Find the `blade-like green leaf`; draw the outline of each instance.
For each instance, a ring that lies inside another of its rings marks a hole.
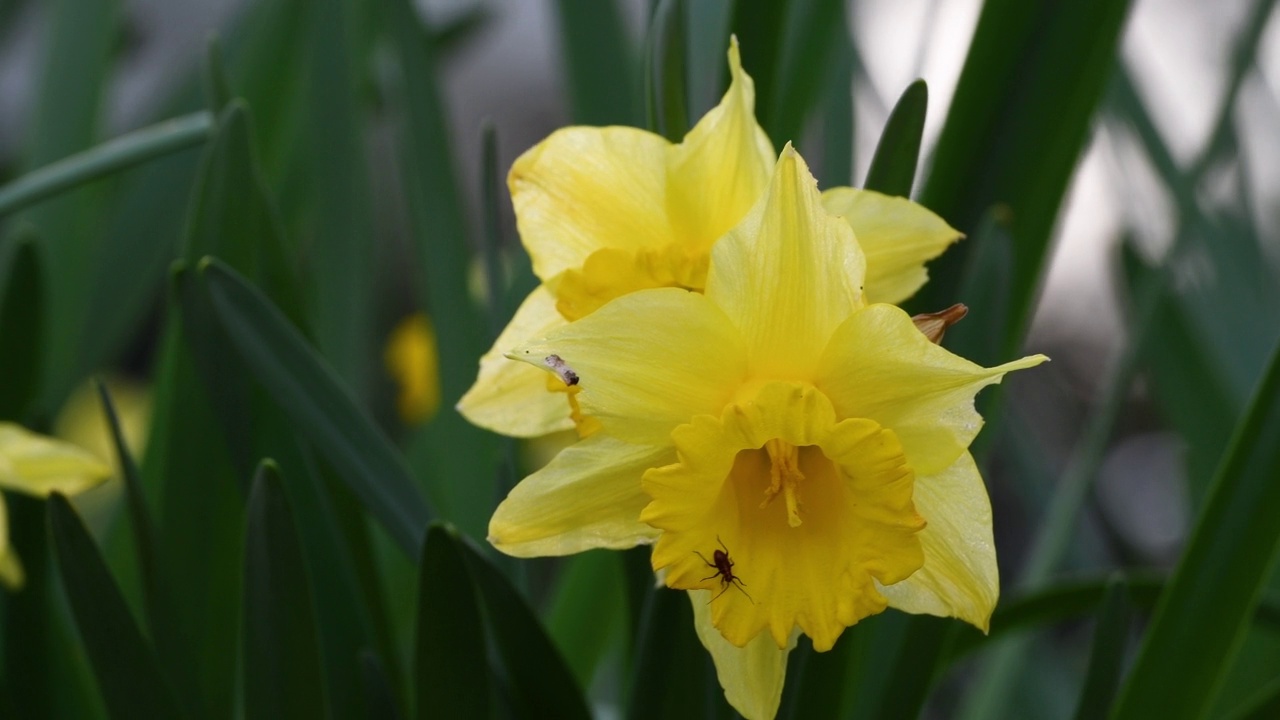
[[[701,644],[694,629],[693,612],[686,592],[650,587],[635,643],[633,669],[626,707],[626,717],[635,720],[654,717],[703,717],[722,718],[734,716],[720,688],[710,656]]]
[[[753,79],[757,98],[756,110],[758,119],[777,147],[794,138],[780,138],[773,133],[774,128],[772,114],[775,108],[772,100],[778,93],[775,86],[781,82],[782,64],[788,15],[791,7],[798,0],[738,0],[733,6],[730,24],[731,31],[739,40],[743,66]]]
[[[99,380],[96,384],[101,404],[107,418],[119,466],[122,471],[134,549],[138,564],[148,628],[152,637],[171,628],[157,616],[165,610],[157,566],[158,560],[155,541],[156,531],[147,503],[140,470],[126,444],[118,415],[106,385]]]
[[[910,197],[915,176],[928,105],[928,92],[926,82],[921,79],[910,84],[902,94],[889,116],[872,159],[864,186],[868,189],[895,196]]]
[[[317,717],[325,716],[325,687],[321,673],[316,619],[302,551],[289,502],[282,486],[279,468],[269,459],[260,465],[253,482],[246,516],[244,583],[244,637],[242,659],[244,695],[244,718]]]
[[[853,181],[855,118],[852,89],[854,53],[851,39],[847,33],[840,33],[836,40],[832,55],[830,74],[823,96],[822,124],[823,160],[818,173],[820,187],[826,188],[851,185]]]
[[[447,526],[433,524],[427,532],[420,565],[414,686],[416,694],[416,717],[421,719],[450,717],[465,718],[486,718],[491,716],[493,701],[480,600],[457,534]]]
[[[767,106],[762,114],[765,128],[778,145],[791,141],[800,141],[806,123],[830,75],[840,73],[835,66],[842,54],[839,44],[849,41],[845,13],[847,3],[842,0],[792,0],[782,5],[789,5],[785,24],[774,30],[783,34],[777,79],[770,95],[760,94]]]
[[[1164,593],[1118,705],[1115,717],[1200,717],[1210,705],[1251,618],[1264,583],[1280,549],[1280,514],[1259,510],[1280,507],[1280,393],[1280,348],[1276,349],[1255,395],[1249,411],[1239,424],[1168,590]]]
[[[1109,583],[1098,616],[1088,670],[1075,717],[1079,720],[1104,717],[1112,705],[1121,678],[1122,668],[1128,643],[1131,610],[1123,575]]]
[[[637,58],[624,26],[620,5],[616,0],[555,0],[565,66],[563,74],[568,80],[573,121],[588,125],[639,125],[642,121],[640,96],[634,89],[641,76],[636,72]]]
[[[623,593],[624,582],[617,554],[610,551],[598,550],[580,554],[568,559],[546,617],[548,630],[582,687],[589,687],[606,651],[621,636],[624,623],[625,601]]]
[[[466,540],[456,542],[483,601],[489,634],[505,669],[505,675],[512,698],[512,706],[518,717],[589,718],[590,714],[581,690],[577,685],[570,670],[531,610],[513,586],[495,566]]]
[[[113,716],[123,718],[176,718],[182,716],[176,700],[158,665],[154,654],[131,614],[97,547],[81,520],[64,497],[54,493],[48,502],[49,526],[60,577],[66,589],[71,608],[102,693]]]
[[[138,130],[35,170],[0,188],[0,217],[108,175],[204,143],[209,137],[214,124],[212,116],[206,112],[197,112]]]
[[[988,208],[1002,203],[1010,207],[1013,244],[1013,273],[1010,293],[1013,316],[1002,346],[1010,354],[1025,329],[1056,217],[1068,182],[1087,137],[1094,109],[1114,66],[1116,47],[1129,5],[1129,0],[1107,0],[1084,4],[987,0],[980,16],[922,196],[922,202],[964,233],[973,231]],[[967,250],[962,243],[932,264],[931,281],[916,299],[918,308],[944,307],[953,302]]]
[[[370,719],[391,720],[398,720],[403,717],[392,685],[378,656],[367,650],[359,654],[362,681],[368,711],[367,715]]]
[[[213,303],[219,321],[241,357],[271,397],[334,468],[347,485],[408,555],[416,555],[430,513],[399,453],[345,389],[336,376],[274,305],[256,288],[218,260],[208,259],[201,262],[200,278]]]
[[[644,71],[648,130],[664,135],[671,142],[680,142],[689,128],[687,102],[685,53],[686,47],[686,11],[682,0],[660,0],[656,8],[649,28]]]
[[[438,88],[435,50],[411,3],[406,0],[383,0],[386,30],[393,45],[398,65],[405,124],[402,133],[403,171],[419,273],[417,279],[425,289],[423,301],[436,329],[442,407],[451,408],[476,378],[477,359],[488,346],[486,326],[465,285],[470,272],[469,229],[454,167],[446,110]],[[483,537],[495,495],[493,480],[499,456],[494,436],[470,425],[457,413],[444,409],[412,438],[408,452],[414,469],[426,481],[439,510],[468,535]]]
[[[211,34],[207,42],[201,79],[206,104],[212,114],[217,115],[221,113],[231,101],[233,96],[224,61],[222,44],[217,34]]]
[[[43,269],[36,243],[28,238],[21,238],[9,244],[0,260],[0,379],[0,418],[13,419],[22,418],[33,398],[38,385],[41,369],[44,334]]]
[[[1229,715],[1229,720],[1266,720],[1280,716],[1280,678],[1277,678],[1243,702],[1240,708]]]
[[[190,698],[193,711],[209,719],[233,714],[240,610],[241,552],[244,496],[239,469],[233,465],[208,391],[182,335],[188,320],[174,302],[162,337],[151,433],[143,466],[143,486],[158,497],[156,523],[158,567],[167,596],[165,610],[153,619],[166,625],[154,628],[153,639],[164,667],[169,668],[181,697]]]
[[[299,128],[305,141],[297,151],[307,179],[305,187],[312,205],[310,215],[303,223],[308,239],[308,297],[317,348],[357,398],[364,399],[369,393],[375,359],[381,357],[373,333],[375,236],[365,146],[366,134],[357,87],[364,58],[358,57],[355,14],[363,4],[344,0],[310,0],[316,19],[311,49],[312,57],[307,73],[306,120]]]

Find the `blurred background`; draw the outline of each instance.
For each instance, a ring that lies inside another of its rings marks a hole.
[[[1105,35],[1064,48],[1047,27],[1070,3],[1038,3],[1039,24],[1017,36],[1028,63],[993,81],[1002,90],[973,99],[1013,119],[967,135],[960,120],[948,150],[948,118],[983,9],[981,0],[852,0],[846,3],[795,2],[791,7],[833,8],[834,29],[816,59],[781,47],[770,70],[742,35],[746,67],[761,88],[758,110],[777,147],[793,139],[826,185],[862,183],[895,102],[916,77],[927,81],[929,98],[914,195],[970,235],[956,259],[935,264],[931,285],[909,308],[924,312],[962,301],[1009,321],[1010,332],[957,328],[952,348],[989,365],[1022,352],[1044,352],[1053,363],[1016,377],[983,401],[991,422],[982,439],[1005,593],[1124,568],[1167,574],[1179,557],[1216,466],[1280,335],[1280,240],[1274,220],[1280,199],[1280,33],[1269,0],[1138,0],[1111,4],[1123,19],[1113,53]],[[646,125],[644,77],[655,2],[422,0],[412,6],[429,62],[416,65],[391,26],[407,21],[386,3],[328,3],[319,11],[281,0],[0,0],[0,183],[109,139],[206,106],[211,37],[216,37],[231,95],[247,98],[262,181],[279,203],[278,226],[296,254],[312,339],[355,395],[400,446],[439,512],[477,539],[501,490],[555,449],[532,447],[513,455],[493,438],[478,440],[480,468],[449,450],[461,423],[451,411],[500,319],[533,284],[504,189],[496,197],[484,185],[539,139],[568,123]],[[41,340],[45,369],[23,407],[25,421],[81,437],[104,431],[75,425],[97,409],[83,382],[93,373],[107,373],[121,408],[133,407],[135,452],[146,455],[147,417],[174,417],[150,406],[165,369],[166,271],[187,235],[201,149],[194,145],[0,220],[2,243],[29,234],[46,243],[47,317],[58,320]],[[952,665],[929,694],[925,712],[937,717],[1067,717],[1074,709],[1092,638],[1092,624],[1079,619],[1020,634]],[[690,123],[715,104],[725,83],[725,39],[747,3],[685,0],[684,62]],[[383,358],[395,327],[421,309],[435,321],[441,399],[426,426],[395,411],[399,382]],[[539,561],[516,573],[558,641],[569,635],[561,562]],[[1252,633],[1221,696],[1247,697],[1280,671],[1280,635]],[[100,539],[117,531],[121,490],[117,483],[77,501]],[[617,648],[595,653],[584,676],[604,716],[620,670]],[[1041,178],[1060,169],[1064,193],[1042,188],[1045,201],[1002,197],[1020,163]],[[1054,102],[1086,108],[1079,122],[1058,134],[1026,131],[1044,113],[1075,117]],[[1008,251],[1007,241],[1042,234],[1044,265]],[[433,232],[467,238],[445,261],[430,261]],[[391,604],[413,578],[384,557]],[[1093,86],[1077,82],[1073,63],[1095,68]],[[439,477],[485,476],[481,491]],[[800,76],[810,89],[791,98],[784,87]],[[981,289],[1004,283],[1016,289],[993,299]],[[486,127],[493,130],[495,156],[485,156]],[[1041,232],[1018,224],[1034,213]]]

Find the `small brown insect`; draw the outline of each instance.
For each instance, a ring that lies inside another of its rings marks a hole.
[[[566,385],[571,386],[577,385],[579,381],[579,377],[567,364],[559,355],[553,354],[545,357],[544,362],[551,370],[557,374]]]
[[[704,581],[719,577],[723,588],[719,593],[709,600],[708,604],[723,595],[732,586],[736,586],[754,605],[754,601],[745,589],[745,583],[733,571],[734,563],[730,557],[728,549],[718,535],[717,539],[721,549],[714,550],[711,562],[697,550],[693,552],[708,566],[716,570],[714,574],[702,579]]]

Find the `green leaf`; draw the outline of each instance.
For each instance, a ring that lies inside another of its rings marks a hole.
[[[1280,716],[1280,677],[1268,684],[1244,702],[1241,707],[1227,716],[1231,720],[1265,720]]]
[[[910,197],[917,167],[920,146],[925,123],[928,101],[927,83],[921,79],[910,84],[902,94],[889,116],[872,159],[864,186],[868,189],[895,196]]]
[[[214,118],[207,112],[198,112],[169,120],[126,134],[85,151],[59,160],[24,175],[0,188],[0,217],[7,215],[116,172],[202,144],[210,137]]]
[[[403,717],[391,683],[378,656],[371,652],[365,651],[359,654],[362,681],[369,718],[376,718],[384,720],[398,720]]]
[[[1130,628],[1131,609],[1123,576],[1117,576],[1108,586],[1099,612],[1087,674],[1076,716],[1078,720],[1105,717],[1115,697],[1121,677]]]
[[[23,417],[33,398],[38,385],[43,357],[41,353],[45,335],[43,291],[44,287],[43,270],[36,242],[29,238],[20,238],[15,242],[9,243],[0,259],[0,379],[0,418],[19,419]]]
[[[427,532],[420,568],[414,684],[417,699],[416,718],[485,718],[491,716],[493,703],[484,627],[480,610],[480,599],[460,542],[455,532],[447,526],[433,524]]]
[[[820,187],[826,188],[851,185],[853,181],[853,172],[855,123],[852,87],[854,54],[851,40],[847,33],[840,33],[833,50],[829,77],[823,96],[822,122],[823,160],[818,173]]]
[[[213,115],[220,114],[232,100],[231,85],[227,74],[223,56],[222,44],[217,34],[211,34],[208,39],[202,71],[202,83],[206,104]]]
[[[149,629],[152,637],[169,629],[159,615],[165,611],[165,601],[161,589],[155,538],[156,530],[148,508],[140,470],[126,444],[118,415],[108,389],[99,379],[96,384],[101,404],[107,419],[119,465],[122,471],[134,549],[140,571],[143,600]]]
[[[373,332],[375,256],[370,243],[375,235],[368,172],[369,160],[365,157],[366,131],[357,85],[364,58],[358,55],[355,14],[364,4],[342,0],[312,0],[315,18],[307,78],[305,119],[294,131],[305,140],[296,152],[306,180],[303,190],[312,206],[303,224],[308,242],[308,297],[317,348],[359,400],[368,396],[376,361],[382,357]]]
[[[641,125],[642,112],[635,86],[640,77],[636,70],[637,60],[625,27],[620,6],[616,0],[555,0],[564,62],[563,75],[567,78],[570,97],[571,114],[575,123],[589,125]]]
[[[922,202],[963,232],[972,232],[990,206],[1004,203],[1010,209],[1014,259],[1010,298],[1014,316],[1002,346],[1010,354],[1024,331],[1060,204],[1089,131],[1095,106],[1112,72],[1118,42],[1130,1],[1110,0],[1091,3],[1030,3],[1019,0],[987,0],[980,16],[922,196]],[[915,305],[922,308],[944,307],[952,303],[968,248],[962,243],[931,265],[931,281],[917,297]]]
[[[513,709],[518,717],[590,718],[582,691],[575,682],[572,673],[525,601],[502,573],[468,541],[457,542],[484,604],[486,621],[490,636],[504,667]]]
[[[1192,536],[1157,609],[1118,705],[1115,717],[1198,717],[1207,711],[1252,618],[1261,590],[1280,549],[1280,514],[1258,510],[1280,506],[1280,419],[1280,348],[1275,351],[1246,415],[1238,425]]]
[[[151,432],[143,465],[143,486],[157,496],[157,564],[167,598],[164,612],[154,618],[163,625],[153,628],[153,637],[163,666],[170,669],[177,690],[206,718],[224,717],[233,714],[240,610],[241,552],[245,479],[240,470],[233,464],[211,398],[183,336],[187,324],[195,320],[184,315],[178,303],[171,303],[167,326],[162,336]],[[192,281],[190,277],[180,277],[177,284]]]
[[[635,644],[633,670],[626,706],[626,717],[634,719],[657,717],[733,717],[718,682],[710,656],[697,637],[689,598],[685,592],[650,587]]]
[[[579,554],[567,559],[546,617],[549,632],[582,687],[589,687],[605,653],[622,634],[625,599],[623,593],[624,581],[618,555],[613,551],[597,550]]]
[[[112,66],[120,23],[120,6],[115,0],[58,0],[47,4],[47,25],[38,85],[24,159],[30,169],[56,162],[94,145],[99,138],[103,95]],[[48,328],[60,330],[47,335],[42,393],[54,388],[80,381],[78,328],[83,327],[93,266],[89,261],[100,239],[99,229],[104,208],[101,187],[86,187],[33,209],[23,216],[37,228],[42,243],[43,259],[59,271],[46,277]],[[40,409],[49,413],[53,405]]]
[[[782,64],[786,25],[790,7],[798,0],[738,0],[733,6],[730,24],[731,31],[739,41],[743,67],[753,80],[756,92],[758,120],[777,146],[793,138],[774,135],[773,113],[775,108],[773,100],[778,93],[776,86],[782,82]]]
[[[253,482],[246,516],[244,583],[244,637],[242,659],[242,673],[244,688],[244,717],[249,718],[307,717],[318,718],[326,715],[325,688],[320,669],[316,619],[302,551],[289,502],[282,487],[279,468],[268,459],[260,465]]]
[[[784,24],[774,30],[783,34],[779,60],[778,80],[769,94],[760,89],[758,97],[768,104],[762,113],[765,128],[778,145],[790,141],[799,141],[810,114],[827,84],[827,75],[839,75],[835,65],[844,58],[839,45],[849,43],[845,11],[847,3],[842,0],[793,0],[781,5],[789,5]]]
[[[664,135],[671,142],[680,142],[689,128],[687,103],[685,51],[687,43],[686,34],[686,14],[683,0],[659,0],[649,27],[644,73],[648,130]]]
[[[425,285],[425,307],[433,321],[439,346],[441,406],[451,409],[475,379],[478,358],[488,346],[486,326],[465,285],[470,272],[469,231],[454,166],[447,117],[438,86],[435,50],[409,0],[384,0],[386,26],[398,60],[405,123],[402,134],[404,180],[419,271],[418,280]],[[468,424],[458,413],[444,409],[411,440],[409,454],[414,470],[427,481],[432,496],[444,514],[467,534],[483,537],[495,494],[493,482],[498,455],[494,436]]]
[[[56,492],[48,500],[49,527],[60,576],[65,587],[74,617],[101,691],[113,716],[124,718],[175,718],[183,716],[154,655],[131,614],[122,595],[91,536],[67,500]]]
[[[262,293],[221,262],[211,258],[201,262],[200,279],[212,302],[220,324],[248,367],[276,403],[296,425],[298,431],[318,449],[354,493],[408,555],[415,556],[430,513],[399,453],[353,398],[331,370],[280,312]]]

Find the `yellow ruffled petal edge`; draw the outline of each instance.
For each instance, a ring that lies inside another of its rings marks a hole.
[[[478,379],[459,402],[456,409],[473,424],[512,437],[532,438],[574,428],[566,393],[548,391],[548,375],[545,371],[507,358],[504,353],[532,338],[541,337],[566,324],[555,309],[555,300],[545,287],[540,286],[528,296],[490,350],[481,358]]]
[[[56,492],[73,495],[100,483],[112,474],[110,467],[85,450],[69,443],[33,433],[14,423],[0,423],[0,487],[40,497]]]
[[[667,208],[677,236],[686,244],[703,252],[746,215],[768,183],[776,155],[770,140],[754,117],[755,93],[753,80],[742,68],[738,43],[736,37],[731,39],[728,57],[731,83],[719,104],[700,119],[679,144],[669,149]]]
[[[666,210],[668,141],[655,134],[629,127],[571,127],[559,130],[520,156],[513,165],[508,178],[519,233],[532,261],[535,274],[545,282],[567,270],[579,268],[593,252],[608,247],[630,250],[663,247],[674,236]]]
[[[829,213],[843,217],[852,228],[866,257],[867,272],[864,292],[868,302],[898,304],[912,296],[927,281],[928,275],[923,263],[938,256],[963,235],[948,225],[943,219],[924,207],[905,198],[888,196],[876,192],[846,187],[830,188],[822,194],[822,205]]]
[[[723,313],[704,296],[677,288],[645,290],[620,297],[588,316],[549,333],[546,337],[526,344],[509,355],[545,371],[572,372],[580,392],[576,395],[585,414],[598,419],[606,433],[633,444],[668,445],[671,430],[696,415],[721,412],[746,374],[746,360],[740,336]]]
[[[712,593],[703,589],[688,592],[694,613],[694,626],[700,641],[712,657],[720,684],[730,705],[749,720],[769,720],[775,717],[779,707],[785,678],[788,655],[795,646],[799,631],[793,632],[786,648],[780,648],[767,633],[761,633],[744,647],[737,647],[728,642],[712,624],[709,600]]]
[[[0,493],[0,583],[10,590],[15,590],[21,588],[25,581],[25,575],[18,556],[9,542],[7,518],[7,511],[2,493]]]
[[[986,632],[999,595],[999,582],[992,528],[991,506],[983,481],[971,455],[966,452],[953,464],[941,473],[916,478],[914,497],[916,508],[929,524],[918,535],[925,557],[924,566],[905,580],[889,586],[879,586],[880,591],[888,600],[890,606],[906,612],[959,618]]]
[[[659,531],[639,521],[640,512],[650,500],[641,487],[641,477],[646,469],[673,462],[674,450],[670,448],[631,445],[597,433],[564,450],[546,467],[521,481],[498,507],[489,523],[489,542],[502,552],[518,557],[561,556],[596,548],[623,549],[654,541]]]
[[[863,305],[861,288],[867,265],[848,224],[823,210],[815,179],[798,153],[788,143],[778,160],[769,187],[749,215],[714,246],[705,294],[725,312],[747,341],[754,375],[808,378],[816,361],[837,326]]]
[[[839,417],[860,417],[874,420],[898,435],[911,465],[919,475],[935,474],[947,468],[965,451],[982,426],[982,417],[974,410],[973,399],[982,388],[1000,382],[1006,373],[1039,365],[1049,359],[1042,355],[1029,356],[992,368],[984,368],[954,354],[928,340],[900,307],[877,303],[853,315],[835,331],[818,364],[814,384],[831,399]]]

